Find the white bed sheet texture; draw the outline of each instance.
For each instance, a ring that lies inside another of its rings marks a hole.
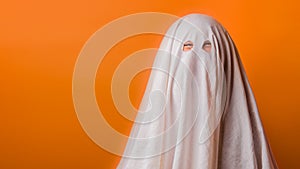
[[[264,131],[255,99],[239,55],[234,43],[226,30],[220,23],[210,16],[199,14],[190,14],[181,18],[171,25],[163,39],[155,58],[147,86],[134,123],[122,158],[116,169],[247,169],[274,169],[278,168]],[[192,49],[188,51],[183,51],[183,43],[190,41],[194,44]],[[205,42],[211,42],[211,51],[207,52],[202,47]]]

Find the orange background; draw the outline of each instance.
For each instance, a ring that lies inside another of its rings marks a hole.
[[[0,68],[1,75],[0,102],[1,117],[0,168],[45,169],[70,168],[74,169],[115,168],[120,158],[98,147],[86,134],[82,129],[75,113],[72,100],[72,76],[77,56],[87,39],[97,30],[114,19],[133,13],[151,11],[171,13],[180,16],[193,12],[209,14],[218,20],[228,29],[238,48],[249,79],[255,94],[264,126],[274,154],[280,168],[285,169],[294,169],[299,168],[300,140],[300,110],[299,106],[300,96],[300,23],[299,2],[295,0],[275,1],[264,1],[254,0],[250,1],[232,0],[222,1],[200,0],[196,1],[162,0],[137,0],[123,1],[119,0],[99,1],[15,1],[1,2],[0,11],[0,53],[1,57]],[[102,105],[101,109],[109,123],[120,132],[128,134],[132,123],[121,118],[116,111],[111,100],[109,84],[114,67],[131,53],[140,49],[158,46],[162,37],[157,35],[142,35],[126,39],[112,49],[98,71],[96,82],[96,89],[98,101]],[[130,97],[133,103],[137,107],[141,98],[149,71],[140,74],[133,80],[130,89]]]

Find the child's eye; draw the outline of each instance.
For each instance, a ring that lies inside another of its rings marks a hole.
[[[192,49],[193,47],[193,43],[190,41],[188,41],[184,43],[183,46],[183,51],[188,51]]]
[[[206,52],[210,52],[211,50],[211,42],[207,40],[208,41],[205,41],[202,47],[202,49],[206,51]]]

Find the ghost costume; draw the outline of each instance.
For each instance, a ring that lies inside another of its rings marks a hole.
[[[191,14],[181,18],[171,25],[163,39],[154,61],[146,89],[121,160],[116,169],[240,169],[278,169],[277,165],[272,153],[261,122],[255,99],[237,50],[229,34],[223,26],[211,17],[199,14]],[[188,41],[193,43],[192,49],[188,51],[183,51],[183,44]],[[211,45],[211,51],[205,51],[202,46],[209,41]]]

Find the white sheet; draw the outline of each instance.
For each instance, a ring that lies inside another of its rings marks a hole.
[[[161,44],[155,59],[152,70],[142,102],[122,158],[117,169],[213,169],[217,168],[232,169],[274,169],[278,168],[271,151],[263,129],[254,97],[238,53],[232,40],[227,32],[220,23],[208,16],[199,14],[190,14],[176,21],[168,30]],[[190,40],[194,45],[191,51],[183,51],[183,43]],[[210,52],[203,51],[202,46],[207,39],[211,42],[212,48]]]

